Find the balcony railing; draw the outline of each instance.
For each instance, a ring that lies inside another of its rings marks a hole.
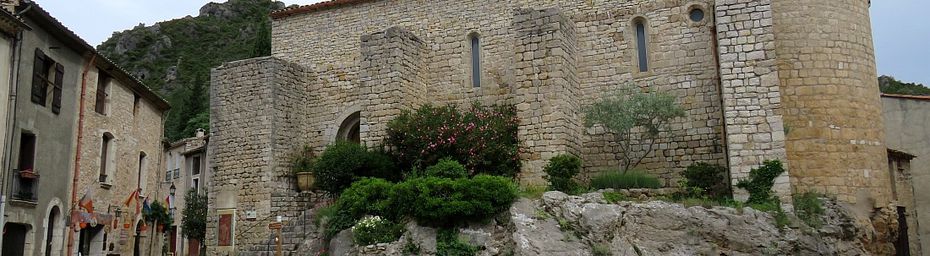
[[[16,170],[12,172],[13,179],[12,180],[12,199],[17,200],[31,202],[38,202],[38,188],[39,176],[31,170],[24,171]]]

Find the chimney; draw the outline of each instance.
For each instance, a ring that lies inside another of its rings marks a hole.
[[[21,1],[19,0],[0,0],[0,8],[2,8],[11,13],[15,13],[16,11],[15,12],[16,7],[20,5]]]

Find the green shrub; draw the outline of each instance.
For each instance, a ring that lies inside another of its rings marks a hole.
[[[425,173],[426,177],[434,177],[456,179],[461,178],[465,178],[468,176],[468,172],[463,165],[462,165],[457,161],[451,158],[445,158],[440,160],[437,164],[426,168]]]
[[[403,233],[403,226],[381,218],[378,216],[371,216],[360,219],[352,228],[353,238],[355,244],[364,246],[367,245],[392,242],[398,240]]]
[[[591,252],[593,256],[609,256],[613,255],[613,254],[608,245],[604,244],[596,244],[592,246],[592,250]]]
[[[783,173],[785,172],[780,161],[776,160],[768,160],[763,163],[762,167],[751,169],[748,179],[742,179],[735,185],[738,187],[746,190],[749,192],[750,196],[747,203],[752,204],[763,204],[772,201],[778,201],[774,197],[771,190],[774,185],[774,180]]]
[[[621,193],[617,192],[603,192],[602,195],[605,201],[612,204],[615,203],[622,201],[625,201],[629,199],[627,196]]]
[[[393,204],[393,199],[395,188],[395,184],[382,179],[372,178],[365,178],[354,183],[341,194],[336,203],[337,207],[341,210],[341,214],[348,214],[357,219],[367,215],[376,215],[391,218],[397,217],[399,214]]]
[[[350,142],[344,141],[338,141],[328,147],[324,151],[314,164],[312,169],[316,177],[315,186],[320,189],[333,194],[338,194],[354,182],[362,177],[374,177],[395,180],[399,177],[399,173],[395,171],[396,169],[390,157],[378,152],[370,152],[364,146]]]
[[[478,175],[471,179],[455,179],[428,177],[410,179],[400,183],[395,188],[396,202],[405,202],[401,205],[397,205],[397,209],[405,212],[410,216],[414,217],[418,222],[430,225],[445,226],[470,221],[481,221],[508,209],[516,197],[516,187],[509,178],[494,176]]]
[[[466,111],[461,111],[454,106],[435,107],[430,105],[425,105],[413,111],[404,111],[396,118],[388,123],[386,143],[390,147],[404,170],[421,169],[436,164],[442,158],[450,157],[462,164],[471,174],[482,173],[512,177],[520,170],[519,149],[517,135],[518,120],[515,107],[511,105],[485,107],[475,103]]]
[[[608,171],[600,175],[593,177],[590,182],[590,186],[595,189],[605,189],[609,188],[618,189],[645,188],[661,188],[661,183],[657,178],[638,172],[632,172],[622,173],[618,171]]]
[[[543,194],[547,191],[547,187],[540,185],[524,185],[519,187],[518,193],[520,197],[533,199],[537,199],[541,198]]]
[[[548,163],[544,168],[544,172],[549,176],[546,177],[550,184],[549,187],[550,190],[561,191],[570,193],[576,190],[578,186],[573,179],[574,176],[578,174],[581,168],[581,160],[575,156],[566,154],[556,156],[550,159]]]
[[[314,157],[313,153],[312,148],[308,146],[303,146],[293,157],[291,163],[291,168],[294,173],[311,172],[314,162]]]
[[[730,187],[726,181],[729,178],[725,167],[715,164],[710,164],[702,162],[698,162],[687,167],[687,169],[682,173],[685,179],[685,186],[689,188],[698,188],[701,192],[701,196],[706,196],[712,198],[727,198],[731,196]]]
[[[472,256],[477,254],[478,248],[460,240],[456,229],[444,229],[439,230],[437,233],[436,242],[437,256]]]
[[[821,195],[811,192],[808,192],[793,196],[794,210],[797,217],[803,221],[809,226],[818,229],[823,225],[822,215],[823,216],[825,212],[821,198],[820,200]]]
[[[421,247],[409,236],[408,236],[402,248],[402,255],[409,256],[416,256],[421,254]]]

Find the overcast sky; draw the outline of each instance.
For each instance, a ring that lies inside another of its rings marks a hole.
[[[871,14],[879,74],[890,75],[904,81],[915,82],[930,86],[930,16],[924,12],[930,8],[930,0],[881,0],[872,1]],[[34,0],[92,45],[97,45],[108,38],[113,32],[132,28],[140,23],[150,25],[156,22],[197,14],[201,5],[211,1],[201,0]],[[287,5],[316,3],[321,0],[283,0]]]

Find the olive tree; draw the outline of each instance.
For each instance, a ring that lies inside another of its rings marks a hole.
[[[643,91],[634,86],[628,86],[618,92],[611,94],[584,108],[585,118],[585,126],[589,128],[598,125],[606,129],[615,139],[621,150],[621,170],[625,173],[630,169],[636,166],[653,151],[653,148],[662,132],[667,130],[670,123],[673,119],[685,116],[685,110],[676,103],[676,97],[663,92],[649,91]],[[642,145],[643,150],[633,150],[634,145]]]

